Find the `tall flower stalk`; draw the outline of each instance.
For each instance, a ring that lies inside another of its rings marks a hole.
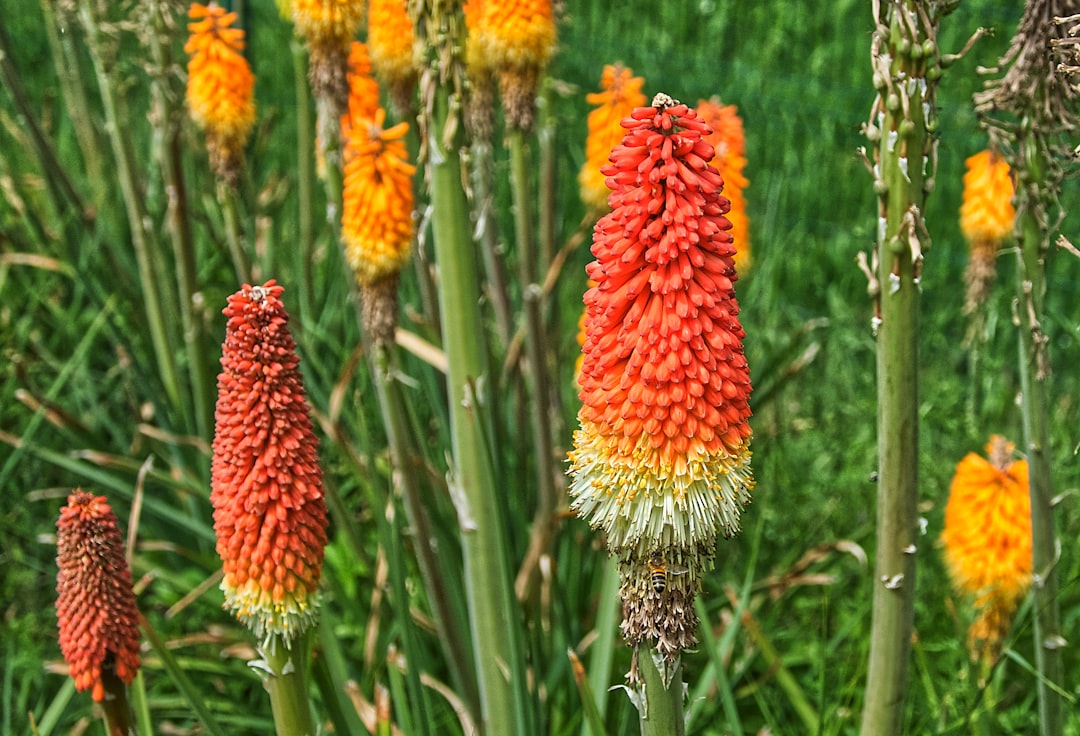
[[[727,201],[718,172],[708,164],[715,151],[704,139],[712,131],[686,106],[661,93],[622,123],[628,130],[605,167],[612,211],[596,224],[588,275],[597,284],[586,292],[584,359],[579,380],[582,405],[570,460],[572,508],[592,526],[605,531],[609,552],[618,557],[623,617],[621,629],[646,677],[631,672],[644,733],[681,732],[681,652],[696,645],[698,621],[693,604],[704,574],[713,564],[717,536],[731,537],[740,530],[740,516],[754,483],[750,464],[750,382],[734,290],[735,273]],[[654,669],[663,687],[650,684]]]
[[[936,89],[943,69],[936,38],[941,17],[957,5],[907,0],[889,0],[873,4],[875,24],[871,47],[872,78],[877,91],[865,132],[873,146],[874,189],[878,196],[878,236],[868,273],[874,300],[873,322],[877,340],[878,418],[877,529],[870,653],[861,730],[862,735],[901,733],[914,614],[916,557],[919,533],[918,514],[918,386],[920,278],[924,254],[931,244],[924,217],[926,196],[931,189],[936,167]]]
[[[1080,121],[1077,90],[1066,82],[1051,53],[1052,46],[1066,40],[1065,27],[1055,20],[1078,13],[1078,3],[1067,0],[1029,0],[1009,49],[998,65],[1007,71],[975,96],[976,109],[982,116],[993,143],[1000,149],[1016,176],[1017,288],[1017,321],[1019,328],[1019,363],[1023,425],[1023,450],[1029,465],[1033,547],[1034,630],[1041,733],[1047,736],[1061,734],[1064,728],[1063,697],[1064,671],[1061,650],[1065,643],[1061,630],[1057,575],[1058,545],[1055,527],[1050,437],[1050,340],[1045,330],[1046,265],[1051,235],[1061,214],[1057,201],[1063,174],[1061,163],[1068,155],[1063,138],[1064,132],[1074,130]]]
[[[77,489],[71,493],[57,523],[57,611],[60,647],[78,691],[91,690],[93,699],[101,705],[109,735],[131,733],[133,715],[128,702],[126,686],[132,683],[140,667],[138,617],[130,570],[124,554],[124,543],[116,516],[105,498]]]
[[[467,601],[480,700],[481,731],[493,734],[533,734],[533,707],[527,690],[521,620],[511,586],[508,528],[504,514],[503,489],[495,469],[496,455],[488,441],[487,427],[491,398],[486,391],[491,387],[481,315],[477,257],[470,231],[466,196],[462,184],[460,101],[465,100],[465,70],[462,52],[465,36],[464,19],[458,5],[437,0],[428,0],[410,5],[416,37],[425,50],[420,79],[421,148],[425,155],[426,175],[433,210],[432,228],[440,279],[439,304],[448,368],[447,376],[452,447],[449,481],[457,509],[462,541]]]
[[[307,697],[307,634],[317,620],[318,588],[326,542],[327,511],[315,437],[306,401],[295,344],[287,326],[288,317],[280,297],[284,289],[272,280],[260,286],[246,285],[230,297],[224,312],[228,318],[219,378],[213,451],[211,496],[218,553],[223,561],[225,606],[255,634],[262,659],[258,664],[271,699],[278,734],[313,735],[315,730]]]

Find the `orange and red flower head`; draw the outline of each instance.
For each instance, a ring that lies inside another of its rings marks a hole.
[[[586,292],[586,334],[580,382],[582,406],[570,461],[572,507],[593,526],[605,530],[610,551],[619,555],[623,580],[624,634],[631,643],[654,638],[662,652],[672,657],[695,640],[692,599],[702,574],[711,564],[717,535],[731,536],[739,531],[741,508],[749,502],[753,481],[750,465],[750,381],[733,285],[736,277],[721,177],[709,163],[715,153],[705,138],[711,131],[694,111],[664,95],[657,95],[651,107],[637,108],[623,124],[627,132],[605,167],[612,211],[596,224],[588,276],[597,283]],[[688,575],[671,577],[659,592],[651,571],[658,559],[690,570]],[[656,612],[666,621],[657,628]]]
[[[258,636],[276,634],[289,641],[312,624],[316,616],[318,587],[326,542],[327,513],[317,452],[317,440],[311,423],[294,342],[287,325],[288,317],[280,297],[284,289],[272,280],[260,286],[245,286],[230,297],[224,313],[228,319],[219,376],[213,447],[211,500],[213,504],[217,551],[223,561],[225,605]]]
[[[955,590],[972,598],[980,615],[971,628],[969,643],[975,656],[985,647],[993,654],[1007,632],[1017,605],[1030,586],[1032,571],[1032,546],[1028,466],[1025,460],[1012,461],[1013,445],[995,434],[986,447],[989,460],[970,452],[957,466],[945,512],[945,526],[941,537],[945,562]]]
[[[618,64],[604,66],[600,84],[602,91],[586,95],[586,102],[595,106],[587,118],[588,133],[585,146],[585,161],[578,177],[582,201],[589,207],[598,211],[606,209],[609,192],[602,169],[607,165],[610,152],[621,142],[624,132],[621,123],[634,109],[645,105],[646,101],[642,88],[645,79],[634,76],[630,68]]]
[[[700,100],[697,109],[698,116],[714,131],[707,139],[714,146],[715,156],[711,162],[718,170],[724,181],[724,191],[731,204],[727,217],[732,224],[731,234],[736,253],[734,258],[737,271],[744,274],[750,265],[749,221],[746,210],[745,190],[748,184],[744,171],[747,161],[745,153],[745,136],[743,124],[734,105],[723,105],[717,97],[709,100]]]
[[[186,96],[191,118],[206,134],[208,151],[216,174],[228,183],[236,183],[244,148],[255,120],[254,78],[243,52],[245,43],[243,30],[230,27],[238,17],[211,2],[210,6],[194,3],[189,12],[193,21],[188,27],[191,34],[184,51],[190,55]]]
[[[124,555],[124,544],[116,516],[103,496],[95,496],[80,489],[70,494],[57,523],[57,609],[60,647],[78,691],[91,689],[93,700],[101,702],[107,693],[102,676],[112,673],[125,684],[131,683],[140,667],[138,617],[130,571]]]

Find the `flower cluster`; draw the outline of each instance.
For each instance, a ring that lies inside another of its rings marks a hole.
[[[315,96],[325,97],[333,101],[339,110],[345,109],[348,93],[346,75],[349,48],[364,20],[365,4],[363,0],[292,0],[292,16],[295,29],[306,41],[310,57],[309,76]]]
[[[604,66],[600,83],[601,91],[586,95],[586,101],[595,107],[587,117],[588,134],[585,145],[585,161],[578,176],[581,198],[588,207],[597,211],[605,210],[610,191],[606,184],[602,168],[607,165],[610,152],[621,142],[624,132],[621,123],[634,109],[645,105],[646,101],[642,88],[645,79],[634,76],[630,68],[618,64]]]
[[[318,587],[326,541],[327,513],[314,431],[311,423],[294,342],[287,325],[288,318],[280,297],[284,289],[272,280],[260,286],[246,286],[229,297],[224,313],[228,319],[219,376],[213,447],[211,496],[218,552],[223,562],[225,605],[258,636],[276,634],[289,641],[311,625],[316,616]]]
[[[389,92],[394,107],[398,114],[404,116],[411,107],[411,103],[417,80],[417,72],[413,57],[413,47],[414,39],[412,22],[407,12],[405,0],[370,0],[368,10],[368,31],[367,40],[372,65]]]
[[[503,107],[509,125],[525,131],[532,129],[535,116],[535,97],[541,74],[554,53],[556,41],[556,30],[551,0],[470,0],[465,7],[466,20],[469,30],[469,64],[472,69],[482,68],[498,74]]]
[[[957,466],[945,512],[945,527],[941,537],[947,569],[956,591],[972,597],[980,615],[969,632],[969,646],[975,659],[982,653],[995,658],[1019,602],[1030,586],[1032,570],[1032,548],[1028,466],[1025,460],[1012,461],[1013,445],[995,434],[986,446],[989,460],[970,452]]]
[[[656,95],[650,107],[637,108],[623,124],[627,132],[605,168],[612,210],[595,225],[589,276],[597,284],[586,292],[586,334],[580,382],[581,411],[570,457],[572,509],[606,533],[609,550],[620,557],[625,638],[634,645],[649,639],[669,659],[697,641],[693,601],[703,573],[711,567],[717,535],[731,536],[738,532],[741,508],[749,502],[753,481],[750,465],[750,381],[734,290],[735,270],[721,177],[709,163],[715,152],[705,138],[711,131],[694,111],[664,95]],[[686,576],[656,572],[686,567]]]
[[[737,272],[745,274],[750,265],[751,255],[749,232],[749,221],[746,210],[745,190],[748,184],[744,171],[747,162],[745,148],[745,136],[743,124],[734,105],[723,105],[717,97],[709,100],[700,100],[696,109],[699,117],[714,131],[707,139],[715,148],[715,156],[710,163],[716,167],[724,181],[724,191],[731,204],[727,217],[732,226],[730,231],[736,251],[734,258]]]
[[[194,2],[190,10],[191,23],[188,28],[191,34],[184,51],[190,55],[186,98],[192,120],[206,133],[206,144],[214,171],[223,180],[234,186],[239,173],[244,148],[255,120],[254,77],[242,52],[245,45],[243,29],[230,28],[237,16],[212,3],[208,6]]]
[[[125,684],[131,683],[140,667],[138,619],[131,574],[124,555],[124,545],[117,518],[105,499],[77,489],[70,494],[57,523],[57,560],[58,566],[56,611],[58,617],[59,643],[77,690],[92,689],[93,700],[100,702],[106,697],[106,687],[102,677],[112,673]]]
[[[1015,217],[1013,202],[1014,190],[1008,163],[992,151],[985,150],[966,159],[967,170],[963,178],[964,188],[960,216],[961,229],[969,244],[969,260],[965,273],[966,293],[964,305],[965,314],[973,314],[985,302],[996,273],[996,259],[999,247],[1012,233]]]
[[[408,162],[404,138],[408,130],[408,123],[400,123],[384,130],[385,110],[378,108],[374,119],[353,127],[347,142],[343,198],[342,235],[347,260],[354,271],[361,290],[363,319],[366,333],[376,343],[392,343],[396,320],[398,274],[409,258],[414,231],[413,210],[413,178],[416,167]]]

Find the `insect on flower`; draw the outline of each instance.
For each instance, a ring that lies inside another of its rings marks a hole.
[[[650,557],[649,563],[650,583],[653,590],[657,595],[662,595],[667,588],[669,576],[677,576],[684,575],[690,571],[687,567],[673,563],[669,563],[665,561],[661,552],[653,552]]]

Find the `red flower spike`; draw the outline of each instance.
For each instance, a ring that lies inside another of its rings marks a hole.
[[[622,123],[627,132],[605,168],[612,210],[596,224],[588,274],[597,284],[586,292],[584,359],[579,380],[582,405],[570,460],[572,507],[593,526],[605,529],[609,550],[619,555],[624,615],[623,633],[632,644],[650,638],[669,659],[694,642],[695,621],[692,600],[702,574],[711,564],[717,534],[731,536],[739,531],[739,516],[753,486],[749,448],[750,382],[733,286],[736,276],[722,178],[710,164],[714,148],[703,139],[712,131],[685,105],[659,94],[651,107],[638,108]],[[664,578],[667,563],[688,568],[686,576]]]
[[[296,347],[287,326],[288,317],[280,298],[283,288],[272,279],[261,286],[246,285],[230,297],[224,313],[228,318],[219,379],[212,467],[212,492],[217,550],[223,561],[225,605],[259,637],[277,633],[289,641],[310,626],[316,618],[318,587],[326,542],[327,514],[315,437],[305,398]]]
[[[60,647],[78,691],[92,689],[92,698],[99,703],[106,697],[102,671],[111,669],[122,682],[130,685],[140,667],[138,617],[130,570],[124,555],[124,544],[116,516],[103,496],[96,496],[77,489],[70,494],[57,523],[57,609]]]

